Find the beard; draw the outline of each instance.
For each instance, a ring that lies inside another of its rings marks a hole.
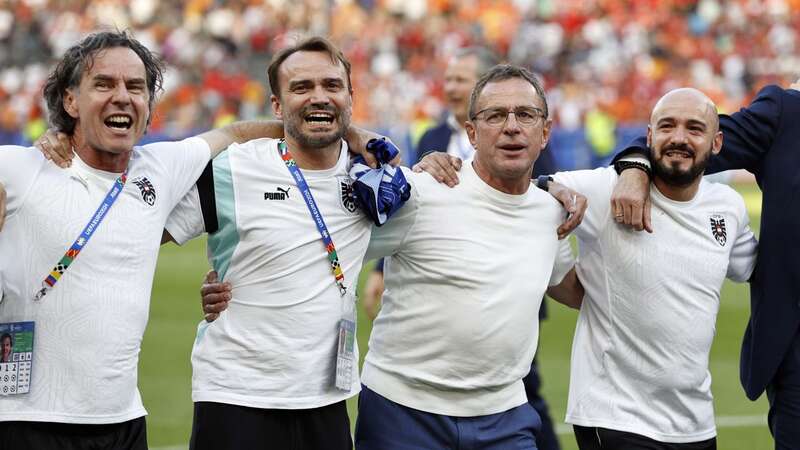
[[[290,136],[302,147],[308,149],[321,149],[333,144],[343,139],[350,124],[350,117],[349,113],[343,114],[341,110],[332,106],[320,106],[310,105],[295,113],[289,114],[284,120],[286,128],[286,133]],[[334,122],[339,125],[335,130],[322,134],[312,134],[304,133],[301,129],[302,125],[309,110],[318,111],[324,111],[332,113]]]
[[[687,145],[673,145],[665,146],[660,152],[661,157],[655,160],[653,166],[653,170],[654,176],[660,179],[669,185],[679,187],[685,187],[690,185],[699,177],[704,173],[712,154],[711,150],[713,145],[711,143],[704,159],[695,162],[689,169],[685,170],[679,168],[677,162],[670,165],[663,161],[663,155],[670,150],[681,150],[696,155],[696,152],[692,151]]]

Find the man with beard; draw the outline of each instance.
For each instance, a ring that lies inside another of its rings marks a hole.
[[[580,252],[576,280],[585,289],[573,343],[566,422],[573,424],[580,450],[649,448],[654,449],[716,449],[716,435],[708,360],[714,333],[721,286],[725,277],[740,282],[747,281],[753,271],[757,246],[742,198],[728,186],[704,181],[702,175],[711,155],[719,153],[723,142],[715,107],[709,98],[697,90],[684,88],[669,92],[654,106],[646,138],[652,151],[653,173],[650,195],[657,234],[634,233],[615,222],[610,198],[618,177],[613,168],[557,173],[555,182],[587,194],[590,206],[580,227],[576,229]],[[580,306],[582,298],[574,297],[567,302]]]
[[[196,450],[208,449],[281,448],[332,450],[353,448],[345,400],[359,392],[357,347],[345,356],[337,352],[337,337],[350,331],[339,328],[343,318],[353,319],[356,282],[370,236],[371,222],[356,208],[350,193],[347,143],[342,139],[350,121],[352,102],[349,64],[340,51],[323,38],[310,38],[276,53],[268,69],[274,115],[283,120],[285,140],[259,139],[235,146],[213,161],[213,170],[206,172],[196,187],[175,209],[166,228],[179,245],[213,228],[208,238],[209,259],[219,278],[232,287],[229,309],[213,323],[200,323],[192,354],[194,418],[190,447]],[[347,355],[351,364],[336,362]]]
[[[770,405],[768,424],[775,441],[775,449],[796,449],[800,444],[800,334],[800,308],[798,283],[800,268],[796,244],[800,230],[798,213],[797,172],[800,165],[800,132],[797,123],[800,112],[800,79],[787,89],[773,85],[764,87],[750,105],[730,115],[719,115],[721,127],[727,137],[721,154],[711,158],[709,169],[711,173],[732,169],[745,169],[754,174],[763,195],[759,258],[751,282],[751,314],[742,344],[740,367],[740,380],[748,399],[756,400],[766,391]],[[612,200],[620,222],[652,231],[648,202],[648,185],[641,170],[624,170]],[[618,162],[634,168],[627,159],[633,154],[646,155],[648,150],[640,139],[617,156]]]

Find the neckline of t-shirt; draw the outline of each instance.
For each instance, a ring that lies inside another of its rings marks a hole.
[[[473,162],[465,162],[462,166],[461,175],[466,181],[475,186],[475,188],[493,200],[513,205],[518,205],[523,203],[530,197],[531,190],[535,188],[532,184],[524,194],[511,194],[503,192],[491,186],[478,176],[473,166]]]
[[[348,162],[348,152],[347,141],[341,140],[341,146],[339,158],[334,166],[330,168],[317,170],[305,169],[301,169],[301,172],[306,179],[320,179],[332,177],[340,173],[344,169],[346,169]],[[278,140],[276,140],[274,144],[274,151],[277,153]],[[284,164],[282,159],[280,159],[280,155],[278,155],[278,159]]]
[[[76,171],[85,173],[93,175],[105,180],[115,181],[123,172],[112,172],[94,168],[90,166],[84,161],[81,159],[77,153],[75,152],[71,168]]]
[[[652,195],[665,202],[680,208],[686,208],[692,206],[699,201],[705,180],[701,179],[701,183],[692,199],[685,201],[680,201],[671,199],[663,194],[654,183],[651,183],[651,191]]]

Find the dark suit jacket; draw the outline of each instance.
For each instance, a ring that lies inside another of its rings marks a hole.
[[[740,365],[740,379],[746,393],[751,400],[757,399],[772,381],[800,327],[800,223],[800,152],[800,92],[767,85],[750,105],[731,115],[720,115],[720,126],[724,136],[722,152],[716,157],[712,157],[707,174],[732,169],[746,169],[754,174],[763,195],[763,203],[757,264],[751,280],[751,314],[742,345]],[[622,152],[615,159],[631,152],[643,151],[646,144],[642,137]]]
[[[445,119],[434,127],[426,131],[421,137],[416,150],[417,157],[421,159],[423,155],[431,151],[435,151],[446,152],[452,134],[452,130]],[[539,157],[533,166],[532,177],[537,177],[541,175],[547,175],[555,173],[557,169],[554,158],[549,150],[549,145],[541,152]]]

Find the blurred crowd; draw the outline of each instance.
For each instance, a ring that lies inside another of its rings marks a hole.
[[[530,67],[545,81],[554,121],[561,130],[581,130],[596,152],[607,153],[616,145],[614,130],[620,125],[645,123],[653,102],[670,88],[686,85],[698,87],[712,97],[723,111],[730,111],[750,100],[759,87],[769,83],[788,83],[800,76],[800,0],[231,0],[7,0],[0,2],[0,144],[29,141],[47,128],[39,92],[52,62],[84,34],[103,28],[129,29],[150,48],[159,52],[169,65],[164,90],[149,134],[176,138],[235,120],[270,116],[265,69],[272,54],[289,40],[311,34],[327,35],[340,46],[353,64],[354,122],[399,136],[408,135],[407,143],[443,114],[442,75],[448,56],[461,46],[482,45],[493,49],[501,59]]]

